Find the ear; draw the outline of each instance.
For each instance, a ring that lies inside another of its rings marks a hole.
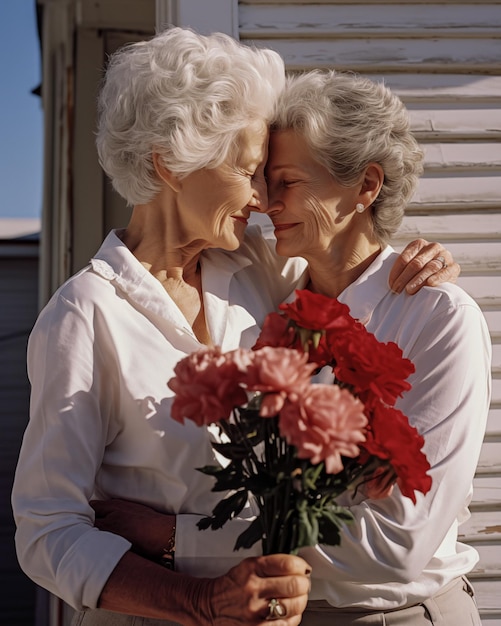
[[[158,153],[154,152],[152,154],[152,159],[155,171],[159,179],[169,186],[174,192],[179,192],[181,187],[181,183],[177,175],[171,172],[162,162],[161,156]]]
[[[384,179],[384,173],[383,169],[379,164],[374,162],[369,164],[366,168],[363,178],[360,192],[358,202],[362,203],[365,207],[369,207],[376,199],[382,187]]]

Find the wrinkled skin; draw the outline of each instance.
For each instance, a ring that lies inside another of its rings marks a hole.
[[[435,286],[444,282],[450,282],[455,283],[460,273],[460,265],[454,261],[451,253],[439,243],[430,243],[423,239],[418,239],[408,244],[396,260],[389,277],[389,285],[392,290],[398,293],[404,289],[410,294],[414,294],[423,286]],[[441,261],[436,258],[441,256],[445,259],[447,267],[443,268]]]
[[[289,555],[275,555],[247,558],[224,575],[216,578],[195,578],[169,571],[157,565],[163,549],[173,531],[175,516],[162,514],[147,506],[119,499],[90,502],[96,513],[95,526],[101,530],[112,532],[128,539],[132,544],[132,552],[127,553],[114,570],[101,596],[100,608],[140,615],[146,614],[144,609],[136,603],[137,587],[132,588],[130,577],[126,574],[132,568],[141,570],[141,583],[155,599],[168,589],[170,595],[165,598],[166,613],[158,609],[144,616],[173,619],[187,626],[210,626],[265,625],[270,598],[279,598],[287,613],[283,619],[274,620],[277,626],[295,626],[300,624],[302,615],[307,603],[310,586],[310,567],[302,558]],[[152,601],[149,605],[158,607],[158,602]]]

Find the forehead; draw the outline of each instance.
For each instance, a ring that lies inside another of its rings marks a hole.
[[[267,168],[272,170],[279,167],[295,167],[310,163],[315,161],[305,137],[293,130],[285,130],[283,131],[274,131],[270,134],[269,145],[269,151]]]
[[[255,164],[256,166],[264,160],[267,154],[268,146],[268,128],[265,122],[261,120],[256,120],[240,132],[238,144],[237,161],[242,164]]]

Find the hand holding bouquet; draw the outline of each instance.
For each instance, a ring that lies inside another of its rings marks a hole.
[[[214,490],[225,494],[210,516],[201,520],[198,527],[217,529],[239,514],[251,495],[257,503],[260,513],[238,539],[234,549],[249,547],[261,539],[264,553],[296,553],[302,547],[322,543],[334,545],[340,544],[343,526],[353,518],[349,509],[338,505],[336,500],[341,493],[361,489],[367,497],[383,497],[389,494],[395,481],[404,495],[415,501],[415,490],[425,493],[430,489],[429,464],[421,450],[424,440],[394,405],[398,397],[411,387],[406,380],[415,368],[394,343],[383,344],[350,316],[348,307],[336,300],[307,291],[297,291],[295,302],[281,305],[281,313],[268,314],[261,334],[253,350],[239,349],[224,353],[217,347],[204,349],[180,360],[168,385],[176,394],[172,409],[172,417],[182,423],[188,418],[200,426],[217,422],[221,435],[220,442],[212,445],[228,461],[226,465],[208,466],[199,469],[215,478]],[[311,377],[323,367],[333,368],[334,384],[315,384]]]

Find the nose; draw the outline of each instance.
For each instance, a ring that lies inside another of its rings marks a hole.
[[[266,212],[268,208],[268,195],[266,181],[263,177],[257,177],[252,180],[251,188],[252,186],[252,195],[250,203],[249,201],[249,206],[252,210],[260,212]]]
[[[272,185],[268,185],[268,202],[266,211],[267,215],[271,217],[279,213],[283,209],[283,204],[280,198],[280,195],[276,188]]]

